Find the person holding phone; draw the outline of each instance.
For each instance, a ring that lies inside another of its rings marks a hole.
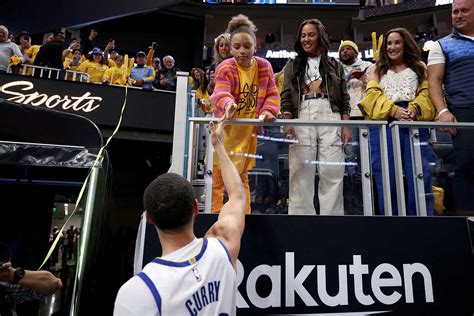
[[[359,52],[358,47],[354,41],[346,40],[341,42],[339,49],[339,59],[343,66],[344,72],[344,78],[346,82],[347,91],[350,97],[351,110],[350,115],[351,119],[363,119],[364,117],[357,105],[362,98],[365,92],[365,88],[367,84],[366,70],[373,64],[370,62],[361,60],[358,56]]]
[[[41,47],[41,45],[32,45],[31,40],[29,33],[24,31],[20,33],[19,38],[19,45],[21,52],[22,52],[25,59],[25,64],[33,64],[36,57]],[[31,72],[31,69],[30,69],[27,74],[28,76]]]

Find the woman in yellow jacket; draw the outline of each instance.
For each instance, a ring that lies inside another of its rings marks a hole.
[[[368,72],[368,83],[365,96],[359,103],[359,107],[367,119],[375,120],[400,121],[432,121],[436,114],[435,108],[429,96],[426,70],[426,66],[421,62],[420,53],[415,41],[407,30],[403,28],[397,28],[389,31],[385,34],[380,52],[380,56],[375,65]],[[416,215],[416,199],[421,197],[415,196],[414,181],[409,135],[408,129],[401,128],[400,135],[403,168],[408,188],[407,215]],[[433,214],[434,202],[431,185],[431,171],[428,163],[433,159],[434,154],[429,146],[429,131],[421,128],[419,142],[423,160],[423,178],[425,189],[427,210],[428,216]],[[384,211],[379,133],[377,127],[370,131],[372,173],[375,179],[378,195],[378,202],[380,215],[384,215]],[[394,215],[398,214],[397,204],[391,131],[387,130],[387,142],[389,161],[389,170],[392,211]]]
[[[84,72],[90,75],[90,82],[93,83],[101,84],[105,71],[109,68],[106,64],[105,60],[103,56],[103,51],[97,47],[92,50],[92,60],[87,60],[78,67],[78,71]]]

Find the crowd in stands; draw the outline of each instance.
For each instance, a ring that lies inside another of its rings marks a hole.
[[[395,14],[431,8],[436,5],[436,0],[416,0],[394,1],[372,0],[366,0],[365,3],[365,7],[364,14],[365,18],[377,17],[379,16]]]
[[[80,38],[71,38],[67,46],[65,43],[66,34],[62,28],[44,37],[46,41],[41,45],[33,45],[31,35],[27,32],[22,32],[16,37],[9,33],[5,26],[0,26],[0,72],[4,73],[8,71],[25,75],[35,75],[35,66],[45,67],[59,73],[58,78],[69,80],[86,81],[96,84],[139,87],[145,90],[153,90],[157,89],[175,91],[176,87],[176,69],[174,58],[169,55],[163,57],[163,64],[156,54],[158,45],[154,41],[148,52],[138,51],[133,58],[121,55],[114,40],[109,41],[104,50],[93,45],[98,35],[98,31],[92,30],[84,44]],[[74,72],[85,75],[73,76]],[[43,72],[41,76],[50,77]]]

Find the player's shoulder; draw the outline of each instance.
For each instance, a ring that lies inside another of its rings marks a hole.
[[[146,311],[155,308],[156,304],[150,291],[143,280],[137,275],[136,275],[130,279],[119,289],[115,302],[115,307],[118,311],[121,307],[125,307],[128,310],[135,315],[147,315]]]
[[[141,278],[136,275],[131,278],[125,283],[121,286],[117,295],[117,301],[120,299],[125,299],[129,297],[131,295],[137,292],[142,292],[146,290],[146,285]]]
[[[209,248],[208,252],[217,257],[218,257],[224,261],[228,261],[232,264],[230,253],[226,244],[224,241],[217,237],[207,237],[208,243],[208,248]]]

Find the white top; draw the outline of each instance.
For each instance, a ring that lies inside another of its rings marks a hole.
[[[115,303],[114,316],[146,316],[169,315],[217,315],[221,314],[230,315],[235,315],[236,311],[235,299],[236,295],[236,274],[229,255],[224,245],[217,238],[201,238],[193,241],[184,247],[161,258],[157,258],[145,266],[141,272],[133,277],[120,288]]]
[[[322,58],[319,56],[315,57],[309,57],[307,58],[307,62],[305,78],[305,84],[308,84],[312,82],[312,81],[321,80],[322,78],[319,71],[320,59]]]
[[[362,99],[364,97],[367,83],[367,71],[373,64],[370,62],[363,61],[358,59],[355,63],[351,65],[347,65],[342,63],[344,71],[346,82],[347,91],[350,97],[350,104],[351,108],[350,117],[362,117],[364,116],[360,110],[358,104]],[[352,78],[351,74],[353,70],[365,70],[366,72],[360,79]]]
[[[441,47],[438,40],[434,42],[429,52],[428,60],[427,63],[428,65],[443,64],[445,63],[445,57]],[[459,33],[460,36],[467,38],[474,41],[474,37],[464,35]]]
[[[380,81],[380,84],[387,98],[395,102],[407,101],[411,101],[415,98],[418,85],[418,79],[416,74],[411,68],[407,68],[402,71],[397,73],[389,69],[386,74],[382,78]]]

